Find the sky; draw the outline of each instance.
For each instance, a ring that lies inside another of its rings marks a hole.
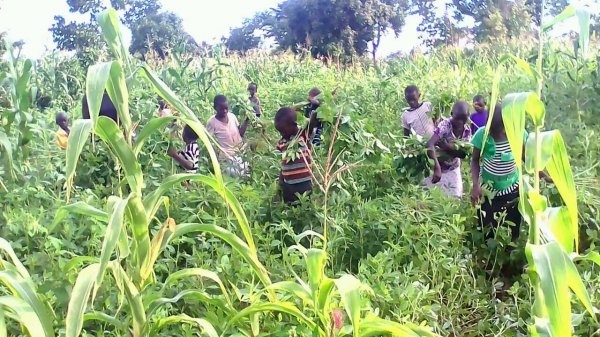
[[[253,16],[256,12],[276,6],[281,0],[161,0],[164,9],[174,12],[182,18],[185,30],[189,33],[199,42],[203,41],[212,42],[217,41],[223,36],[228,34],[230,28],[239,26],[244,18]],[[47,30],[53,25],[55,15],[64,15],[67,21],[78,18],[77,14],[69,13],[67,4],[65,0],[0,0],[0,32],[6,31],[10,40],[16,41],[21,40],[26,41],[22,53],[28,57],[36,58],[40,56],[47,50],[52,50],[54,46],[51,33]],[[383,38],[379,51],[379,56],[385,56],[398,51],[408,52],[420,43],[416,28],[420,21],[418,17],[409,17],[403,30],[398,38],[391,34]]]

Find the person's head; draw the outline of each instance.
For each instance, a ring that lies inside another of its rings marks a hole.
[[[464,101],[458,101],[452,106],[451,118],[451,122],[453,127],[462,128],[468,122],[469,116],[469,104]]]
[[[253,82],[251,82],[248,86],[248,91],[251,97],[254,97],[256,95],[257,91],[257,84]]]
[[[315,87],[311,89],[308,94],[309,98],[309,99],[318,97],[321,93],[321,90],[317,87]]]
[[[473,104],[475,111],[479,113],[485,111],[486,105],[485,97],[482,95],[476,95],[473,99]]]
[[[68,119],[68,115],[64,112],[59,112],[56,114],[55,121],[56,123],[61,129],[66,130],[68,129],[68,124],[69,126]]]
[[[228,106],[228,102],[226,96],[222,95],[216,95],[214,99],[214,108],[216,112],[217,115],[222,116],[227,115],[228,111],[229,113]]]
[[[297,122],[297,114],[295,110],[289,107],[283,107],[277,111],[274,120],[274,124],[275,128],[279,131],[282,137],[288,138],[292,137],[298,133],[299,129]]]
[[[165,101],[161,99],[161,100],[158,101],[160,111],[161,110],[163,110],[167,108],[167,104],[166,101]]]
[[[504,131],[505,126],[502,117],[502,106],[499,102],[495,107],[493,114],[490,128],[490,132],[496,134],[500,133],[500,132]]]
[[[194,130],[188,125],[186,125],[183,130],[182,135],[182,137],[185,143],[188,144],[198,140],[198,136]]]
[[[415,109],[419,107],[420,105],[420,92],[417,86],[415,85],[410,85],[405,88],[405,98],[410,107],[411,108]]]
[[[107,92],[105,90],[102,98],[99,116],[104,116],[112,119],[118,124],[120,124],[120,119],[119,121],[117,110],[115,106],[112,102]],[[82,115],[83,119],[90,119],[90,113],[86,95],[84,95],[82,101]]]

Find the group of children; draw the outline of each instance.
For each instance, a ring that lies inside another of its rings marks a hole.
[[[463,185],[461,171],[461,160],[467,155],[455,146],[456,141],[470,141],[474,148],[471,162],[472,182],[471,199],[474,204],[481,204],[478,213],[481,226],[497,228],[500,213],[504,215],[504,220],[512,223],[512,238],[517,239],[521,217],[518,208],[519,187],[516,166],[505,132],[501,106],[497,105],[493,111],[490,130],[484,143],[485,127],[489,118],[484,97],[479,94],[473,98],[474,113],[470,115],[470,106],[465,100],[454,103],[450,118],[439,121],[433,116],[433,105],[429,102],[422,102],[419,89],[414,84],[405,88],[405,98],[409,106],[402,116],[402,124],[406,138],[413,133],[427,139],[428,153],[434,164],[431,176],[425,179],[424,184],[429,187],[438,187],[450,196],[463,197]],[[321,92],[317,87],[309,91],[308,102],[304,107],[304,114],[309,120],[308,127],[302,128],[297,124],[297,107],[284,107],[278,110],[274,118],[274,124],[281,137],[276,148],[283,153],[279,178],[281,194],[286,203],[294,203],[300,195],[312,192],[311,148],[320,144],[323,127],[316,117],[316,111],[320,105],[318,98]],[[240,124],[236,116],[230,112],[227,97],[218,94],[213,100],[215,113],[207,122],[206,129],[216,142],[218,149],[218,158],[223,163],[225,174],[238,177],[248,174],[248,165],[241,157],[244,136],[249,125],[248,117]],[[186,145],[182,151],[168,148],[168,154],[189,173],[197,172],[200,154],[197,134],[187,125],[183,128],[182,137]],[[56,115],[56,122],[59,127],[57,134],[57,144],[65,150],[69,133],[68,118],[64,112]],[[256,115],[260,117],[262,112],[255,82],[248,85],[249,101]],[[116,109],[105,92],[100,114],[118,121]],[[159,116],[168,116],[174,114],[164,101],[160,101]],[[89,118],[87,99],[83,98],[83,117]]]

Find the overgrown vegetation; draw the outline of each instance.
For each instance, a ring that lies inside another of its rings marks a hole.
[[[98,18],[111,56],[86,70],[76,61],[51,55],[36,64],[24,86],[17,85],[29,62],[17,57],[9,62],[2,90],[23,93],[2,104],[2,116],[19,115],[22,110],[34,116],[3,137],[0,230],[1,272],[0,331],[12,336],[197,336],[374,336],[390,334],[397,336],[568,336],[592,336],[600,331],[593,307],[600,303],[600,279],[598,274],[600,145],[597,141],[600,67],[591,47],[586,57],[573,50],[551,45],[543,49],[512,45],[510,54],[480,46],[471,51],[446,49],[385,62],[375,69],[365,62],[337,68],[289,54],[224,57],[217,48],[211,58],[195,59],[176,49],[169,62],[149,60],[145,65],[130,56],[118,35],[116,14],[104,11]],[[400,122],[404,86],[416,82],[441,115],[446,116],[453,101],[492,91],[493,97],[508,95],[503,102],[518,130],[525,127],[525,111],[531,116],[535,134],[525,151],[541,154],[528,156],[522,170],[533,175],[545,166],[556,182],[545,186],[534,179],[527,196],[529,225],[510,257],[502,248],[510,243],[508,230],[499,231],[497,238],[486,244],[476,224],[475,211],[466,201],[449,199],[437,191],[426,191],[418,186],[423,169],[405,158],[400,172],[398,161],[405,147]],[[280,157],[273,149],[278,137],[270,121],[278,107],[304,101],[308,90],[316,85],[325,90],[320,118],[328,123],[323,146],[315,150],[315,194],[291,209],[274,200]],[[244,181],[222,177],[203,124],[213,112],[210,103],[214,94],[223,93],[242,106],[248,81],[258,82],[263,112],[262,129],[254,128],[247,137],[251,176]],[[165,129],[174,120],[191,125],[202,139],[204,164],[198,175],[181,174],[165,153],[172,140]],[[93,108],[106,88],[118,108],[121,126],[104,117],[80,120],[80,100],[86,89]],[[66,109],[74,120],[67,154],[54,146],[54,113]],[[17,103],[35,87],[52,100],[47,108]],[[520,275],[508,278],[498,272],[507,263],[530,262]],[[157,118],[158,95],[168,101],[180,116]],[[582,301],[570,301],[569,286]],[[24,143],[21,137],[28,131],[36,135]],[[548,280],[549,275],[563,276],[563,280]],[[192,181],[190,190],[179,183]],[[136,140],[131,136],[138,123]]]

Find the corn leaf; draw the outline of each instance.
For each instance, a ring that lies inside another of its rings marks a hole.
[[[324,310],[328,307],[330,302],[331,302],[331,298],[330,294],[334,287],[334,283],[333,280],[325,276],[321,282],[319,291],[318,302],[317,302],[319,311],[320,310]]]
[[[141,167],[133,152],[126,142],[122,133],[115,122],[111,119],[107,117],[101,116],[98,120],[96,131],[99,137],[108,144],[113,152],[118,158],[125,173],[126,179],[130,187],[133,192],[141,193],[143,186],[143,177]]]
[[[4,159],[5,165],[5,170],[11,178],[14,178],[14,166],[13,159],[12,146],[10,141],[4,130],[0,130],[0,153]]]
[[[149,227],[149,222],[146,218],[146,214],[141,197],[137,194],[131,196],[128,205],[128,212],[132,234],[133,232],[132,251],[133,257],[131,262],[134,267],[135,265],[136,274],[132,276],[135,283],[141,290],[147,278],[142,276],[145,266],[149,266],[149,261],[151,257],[151,245]]]
[[[77,278],[71,294],[65,321],[66,328],[65,337],[78,337],[82,331],[84,313],[87,307],[87,303],[100,267],[100,263],[95,263],[81,270]]]
[[[236,315],[229,319],[225,330],[232,325],[244,317],[248,317],[254,314],[262,312],[276,312],[285,313],[295,317],[297,319],[304,324],[311,330],[318,328],[316,324],[292,303],[288,302],[275,302],[271,303],[259,303],[253,304],[237,313]]]
[[[311,294],[308,290],[298,283],[291,281],[284,281],[276,283],[269,286],[266,290],[270,290],[281,291],[288,293],[294,296],[302,301],[304,305],[310,305],[312,302]]]
[[[131,144],[132,122],[129,110],[129,97],[124,73],[120,62],[116,61],[111,64],[110,72],[106,86],[107,92],[117,111],[121,125],[124,127],[127,138],[127,142]]]
[[[31,103],[31,98],[30,93],[27,89],[32,72],[31,70],[33,66],[32,60],[27,59],[23,65],[22,72],[16,83],[16,92],[18,96],[18,107],[15,107],[22,111],[28,111],[30,107]]]
[[[7,337],[7,328],[5,319],[4,308],[0,306],[0,337]]]
[[[310,290],[312,299],[315,303],[317,302],[318,294],[321,282],[324,276],[324,270],[327,256],[324,250],[312,248],[307,251],[305,259],[306,259],[306,265]]]
[[[63,221],[68,214],[74,214],[83,215],[87,217],[92,218],[104,222],[108,222],[108,213],[102,210],[96,208],[86,203],[82,202],[78,202],[61,207],[58,209],[55,215],[54,220],[49,230],[51,232],[57,225]]]
[[[402,324],[383,319],[376,317],[367,317],[361,321],[361,331],[360,336],[363,337],[378,336],[391,334],[392,336],[401,337],[434,337],[438,336],[429,330],[429,329],[411,324]]]
[[[217,157],[211,142],[211,138],[208,134],[203,124],[198,119],[191,109],[188,108],[183,102],[159,77],[154,74],[148,66],[143,66],[141,69],[152,84],[155,92],[164,99],[177,111],[181,114],[181,119],[194,130],[204,145],[209,155],[215,176],[221,186],[223,183],[220,167]]]
[[[129,66],[129,55],[128,48],[124,40],[120,31],[118,15],[114,9],[108,9],[98,14],[97,18],[97,22],[101,29],[105,40],[110,50],[117,59]]]
[[[107,87],[107,84],[114,61],[100,63],[90,66],[88,69],[86,80],[86,95],[90,117],[90,118],[95,129],[100,112],[103,95]]]
[[[597,321],[589,295],[587,290],[575,265],[568,255],[563,252],[563,257],[565,262],[566,270],[567,280],[569,287],[577,297],[584,306],[593,319]]]
[[[527,244],[526,253],[530,265],[534,266],[534,270],[539,279],[541,294],[536,294],[536,301],[542,301],[548,315],[548,319],[550,323],[549,327],[552,334],[556,336],[567,337],[571,336],[571,308],[567,269],[565,262],[565,254],[560,246],[557,242],[553,242],[543,245],[539,245]]]
[[[590,29],[590,20],[591,14],[589,8],[582,6],[578,6],[575,10],[579,26],[579,47],[582,52],[583,58],[586,57],[589,49]]]
[[[110,269],[111,269],[117,285],[123,287],[120,290],[126,298],[130,308],[132,316],[134,336],[140,336],[144,330],[146,325],[146,315],[141,296],[137,287],[133,283],[128,275],[120,264],[116,261],[112,261],[109,265]]]
[[[574,235],[571,229],[571,220],[569,212],[566,207],[550,207],[544,210],[543,215],[540,219],[540,229],[542,233],[547,239],[548,242],[554,240],[558,241],[563,248],[568,253],[574,252],[573,250],[575,239]]]
[[[93,121],[89,120],[75,120],[68,138],[68,143],[66,153],[66,168],[65,172],[67,191],[67,198],[68,200],[72,187],[73,181],[76,171],[77,164],[83,148],[88,141],[93,125]]]
[[[84,315],[84,322],[91,321],[96,321],[111,325],[122,331],[127,329],[127,327],[125,323],[118,319],[114,317],[101,312],[89,312]]]
[[[218,226],[209,224],[183,224],[178,226],[175,237],[180,237],[193,232],[206,232],[214,235],[220,238],[230,245],[236,251],[249,263],[265,287],[268,287],[271,283],[271,281],[267,271],[258,259],[255,252],[252,251],[248,245],[237,236],[229,231]]]
[[[162,129],[168,125],[168,124],[173,121],[178,119],[172,115],[167,117],[161,117],[152,119],[143,127],[139,133],[136,138],[136,142],[134,146],[134,155],[138,156],[143,146],[148,139],[150,135],[151,135],[158,130]]]
[[[342,277],[332,280],[340,293],[345,310],[351,321],[353,326],[354,336],[360,336],[360,318],[361,302],[360,293],[361,283],[357,278],[351,275],[343,275]]]
[[[149,277],[153,270],[153,267],[160,254],[164,249],[175,233],[176,229],[176,224],[173,218],[168,218],[152,240],[150,246],[150,257],[147,261],[147,263],[141,271],[142,279]]]
[[[563,11],[548,22],[542,25],[544,31],[546,31],[550,29],[556,25],[576,15],[576,11],[575,6],[571,5],[566,7]]]
[[[205,335],[209,337],[217,337],[219,336],[214,327],[211,323],[204,319],[194,318],[184,314],[159,319],[154,325],[151,335],[158,335],[158,331],[168,325],[180,325],[184,323],[195,325],[202,329],[200,336],[201,335]]]
[[[0,271],[0,282],[8,288],[14,296],[25,301],[33,310],[41,323],[44,331],[44,336],[54,336],[54,331],[53,326],[54,316],[47,305],[44,304],[40,299],[37,294],[34,286],[30,279],[23,279],[16,271],[8,270]]]
[[[23,300],[13,296],[0,296],[0,306],[4,311],[5,315],[21,324],[21,326],[25,328],[30,336],[36,336],[45,337],[54,336],[54,334],[50,335],[47,335],[41,322],[35,311],[31,307],[28,303]]]
[[[171,298],[161,298],[154,300],[148,304],[147,316],[152,317],[156,310],[165,304],[170,304],[175,303],[182,299],[188,299],[200,303],[205,303],[218,306],[220,308],[226,311],[231,310],[224,301],[217,298],[213,298],[205,292],[201,291],[188,289],[182,291],[175,296]]]
[[[10,243],[5,239],[0,237],[0,252],[9,259],[11,263],[14,268],[19,274],[23,279],[30,280],[31,277],[24,265],[20,261],[14,251]],[[8,269],[3,257],[0,261],[2,269]]]
[[[204,269],[200,268],[187,268],[170,274],[167,278],[164,283],[163,288],[175,282],[184,278],[192,277],[205,278],[213,281],[218,284],[219,287],[228,304],[232,307],[232,303],[229,295],[223,283],[219,277],[216,273],[209,270]]]

